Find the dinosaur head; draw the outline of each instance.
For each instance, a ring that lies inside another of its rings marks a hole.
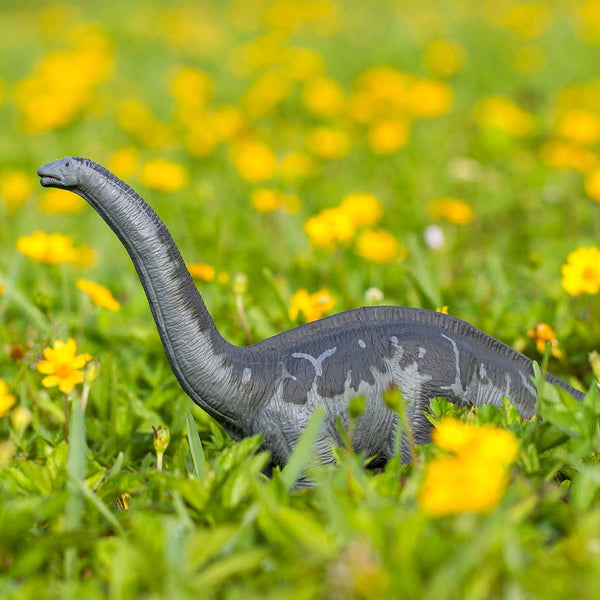
[[[64,189],[71,189],[77,187],[81,182],[81,176],[84,166],[81,160],[71,157],[64,157],[64,158],[53,161],[41,167],[37,170],[37,174],[41,178],[40,182],[43,187],[52,187]]]

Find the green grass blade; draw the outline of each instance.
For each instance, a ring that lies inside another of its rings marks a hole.
[[[206,461],[203,448],[195,423],[194,419],[191,413],[187,411],[186,416],[187,437],[193,462],[195,471],[196,478],[200,480],[204,479],[206,472]]]
[[[281,479],[286,489],[291,490],[303,471],[311,462],[314,458],[314,444],[321,427],[325,414],[325,407],[318,407],[313,413],[307,425],[295,446],[281,475]]]
[[[83,495],[80,486],[76,485],[76,481],[82,484],[85,477],[86,453],[85,424],[82,404],[80,398],[74,398],[71,404],[71,414],[68,441],[69,446],[67,464],[68,479],[67,484],[67,489],[69,496],[66,507],[65,526],[67,531],[79,528],[81,524],[83,509]],[[65,574],[68,580],[74,578],[76,570],[76,563],[77,557],[75,548],[68,548],[65,554]]]

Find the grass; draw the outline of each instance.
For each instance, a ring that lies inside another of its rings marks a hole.
[[[0,10],[7,34],[0,41],[0,251],[0,374],[18,400],[0,419],[0,597],[5,598],[525,598],[595,598],[600,557],[599,399],[588,355],[600,346],[600,308],[596,295],[570,296],[561,286],[561,268],[571,251],[599,243],[600,214],[590,180],[597,169],[600,129],[595,56],[600,30],[593,3],[299,3],[284,2],[64,4],[7,2]],[[170,372],[138,279],[121,245],[91,209],[61,210],[37,186],[36,167],[67,154],[87,156],[116,170],[148,200],[170,229],[186,261],[214,266],[215,279],[197,284],[222,334],[237,345],[267,337],[297,324],[288,314],[296,291],[329,291],[339,312],[373,302],[435,309],[440,307],[521,350],[559,376],[591,392],[580,405],[547,386],[540,398],[540,418],[523,422],[510,405],[458,412],[441,400],[433,402],[432,413],[508,428],[518,437],[520,449],[505,496],[492,512],[429,518],[417,503],[425,465],[440,453],[430,445],[416,448],[417,461],[409,467],[395,459],[374,472],[363,469],[367,457],[337,448],[337,466],[313,466],[310,443],[320,419],[317,412],[285,470],[263,475],[269,458],[256,437],[236,442],[184,395]],[[44,348],[69,337],[101,363],[83,413],[80,384],[69,397],[43,385],[35,367]],[[312,244],[303,228],[306,221],[358,191],[376,195],[383,217],[329,248]],[[378,64],[436,85],[409,107],[375,104],[384,80],[366,93],[371,116],[359,118],[353,110],[367,72]],[[43,264],[17,251],[17,239],[38,229],[63,233],[96,251],[95,265]],[[396,238],[396,252],[382,263],[358,255],[356,242],[364,229],[385,229]],[[258,211],[250,201],[252,190],[263,187],[298,196],[298,210]],[[374,120],[407,124],[408,139],[387,154],[372,141]],[[107,286],[122,305],[117,313],[97,306],[74,285],[80,276]],[[175,187],[144,175],[144,164],[162,158],[182,168],[186,179]],[[431,216],[430,201],[455,196],[471,208],[473,219],[462,225],[452,216]],[[264,144],[278,166],[264,172],[267,159],[245,167],[235,160],[241,139]],[[348,147],[335,159],[310,139],[319,126],[342,131]],[[551,325],[562,354],[544,358],[527,332],[540,322]],[[338,109],[323,89],[315,95],[325,109],[311,109],[306,90],[324,75],[338,85],[345,97]],[[486,98],[502,96],[526,115],[507,108],[499,122],[481,108]],[[167,426],[172,437],[158,472],[152,427]],[[290,176],[281,165],[292,151],[309,158],[311,171]],[[205,73],[173,93],[173,81],[184,65]],[[453,74],[448,47],[436,64],[431,47],[438,41],[452,42],[457,58]],[[441,228],[445,244],[434,249],[423,235],[431,224]],[[422,112],[426,102],[441,102],[450,89],[452,102],[429,117]],[[550,157],[549,143],[566,144],[561,160]],[[315,482],[313,488],[293,488],[302,474]],[[25,188],[5,183],[17,174],[25,175]],[[28,113],[30,99],[37,99],[44,110]],[[126,148],[132,167],[115,151]]]

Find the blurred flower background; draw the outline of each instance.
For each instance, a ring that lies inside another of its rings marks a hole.
[[[170,375],[139,282],[120,243],[81,198],[67,192],[39,188],[36,168],[63,155],[85,156],[109,168],[140,192],[169,227],[223,335],[239,345],[305,322],[367,303],[443,308],[540,361],[548,346],[549,370],[584,388],[593,382],[587,354],[600,346],[600,67],[600,3],[492,0],[347,2],[340,0],[232,0],[225,2],[1,3],[0,61],[0,474],[0,489],[48,496],[64,486],[66,416],[62,406],[82,382],[84,363],[94,355],[103,366],[88,405],[88,483],[108,503],[127,497],[125,515],[137,504],[164,508],[158,488],[111,471],[116,463],[145,474],[152,459],[152,428],[167,422],[174,437],[165,456],[165,471],[186,472],[182,435],[188,402]],[[336,554],[334,541],[310,525],[312,553],[330,564],[324,572],[341,598],[411,594],[386,571],[385,536],[367,541],[356,516],[356,538]],[[209,456],[235,448],[219,429],[194,408]],[[462,499],[450,500],[427,479],[430,514],[462,513],[472,505]],[[507,460],[499,466],[494,492],[481,497],[485,513],[500,503],[508,479]],[[202,513],[184,484],[177,484],[180,496],[169,505],[181,517],[184,498]],[[17,543],[5,547],[0,535],[0,571],[10,568]],[[106,573],[115,567],[109,545],[96,551]],[[134,597],[137,589],[123,571],[120,593]],[[244,498],[251,486],[244,480],[235,497]],[[479,462],[473,476],[480,481],[487,469]],[[460,456],[445,459],[462,471]],[[28,557],[32,569],[44,561]],[[395,557],[406,569],[405,553]]]

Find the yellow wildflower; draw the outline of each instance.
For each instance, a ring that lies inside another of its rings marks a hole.
[[[17,210],[20,206],[33,192],[33,186],[30,177],[23,171],[19,170],[5,171],[0,178],[0,195],[6,204],[10,212]]]
[[[292,213],[299,211],[300,203],[299,198],[294,194],[287,194],[275,189],[263,188],[257,188],[252,191],[250,197],[251,202],[254,208],[260,212],[272,212],[279,209]]]
[[[318,117],[327,118],[331,118],[339,115],[343,108],[345,100],[344,92],[341,86],[337,82],[330,78],[324,76],[308,81],[304,89],[302,98],[305,106],[310,112]]]
[[[561,114],[556,125],[556,134],[559,136],[578,144],[587,145],[594,145],[600,138],[600,118],[595,114],[587,110],[577,109],[571,109]]]
[[[342,129],[331,127],[318,127],[308,132],[307,140],[308,148],[317,156],[330,160],[340,159],[347,154],[350,148],[350,139],[348,133]]]
[[[539,323],[527,331],[528,336],[534,339],[537,349],[540,354],[544,354],[547,342],[551,344],[551,352],[554,357],[560,358],[562,355],[556,335],[552,328],[547,323]]]
[[[16,399],[14,395],[9,393],[8,387],[6,383],[3,379],[0,379],[0,417],[5,416],[9,411],[16,403]]]
[[[560,170],[575,170],[583,173],[587,173],[598,165],[598,157],[590,150],[573,145],[574,144],[553,140],[544,144],[541,149],[541,155],[545,162],[553,168]],[[600,199],[600,189],[598,198]]]
[[[322,317],[334,307],[336,303],[336,299],[329,293],[327,289],[322,289],[315,293],[309,294],[307,290],[303,288],[295,293],[292,298],[289,313],[290,318],[296,322],[301,312],[304,316],[305,322],[310,322],[318,319]]]
[[[596,169],[585,178],[584,184],[586,192],[590,198],[600,203],[600,169]]]
[[[509,29],[521,37],[528,40],[535,38],[542,34],[548,27],[551,23],[552,17],[549,7],[539,3],[516,3],[504,14],[503,24]]]
[[[276,167],[276,157],[270,148],[263,142],[257,139],[248,138],[238,141],[232,146],[231,157],[233,163],[241,177],[245,180],[254,183],[265,181],[273,177]]]
[[[79,196],[65,190],[59,189],[50,189],[45,191],[40,200],[40,206],[43,212],[47,214],[77,214],[83,211],[85,206],[85,201]]]
[[[345,243],[351,240],[355,233],[356,229],[356,224],[351,214],[337,207],[326,209],[317,215],[313,216],[306,221],[304,228],[312,245],[331,248],[338,242]]]
[[[369,193],[358,192],[346,194],[343,198],[339,206],[340,210],[348,215],[356,226],[362,225],[367,226],[371,226],[378,222],[382,216],[383,210],[381,203],[377,197]]]
[[[431,516],[439,516],[470,511],[485,513],[489,512],[497,506],[505,491],[508,481],[507,467],[518,457],[518,442],[516,436],[509,431],[490,426],[479,426],[469,425],[452,418],[446,418],[441,420],[432,435],[433,440],[440,448],[449,452],[451,456],[440,456],[430,461],[425,467],[423,483],[419,495],[419,503],[425,512]]]
[[[4,295],[5,291],[4,285],[1,282],[0,284],[0,295]]]
[[[70,124],[85,109],[90,107],[95,99],[94,93],[98,86],[107,79],[112,67],[112,53],[108,38],[104,33],[88,31],[88,38],[82,37],[71,49],[48,51],[36,65],[32,73],[19,81],[15,88],[15,96],[23,128],[31,134],[54,129]]]
[[[254,81],[241,99],[246,112],[252,119],[260,118],[270,112],[291,94],[292,90],[292,83],[284,72],[278,70],[276,71],[268,71],[259,77]]]
[[[39,361],[36,367],[38,371],[46,376],[42,381],[43,387],[51,387],[58,386],[60,391],[66,394],[70,392],[79,383],[83,382],[83,371],[81,370],[92,357],[88,354],[82,354],[76,355],[76,342],[70,338],[65,342],[59,340],[55,340],[52,347],[45,348],[43,352],[44,360]]]
[[[405,121],[396,119],[379,120],[371,126],[368,132],[368,141],[371,151],[376,154],[385,155],[389,155],[394,153],[407,144],[410,134],[410,129]]]
[[[447,197],[441,197],[431,201],[428,206],[428,212],[431,217],[445,220],[451,223],[459,225],[469,225],[473,220],[473,209],[469,204],[459,198]]]
[[[534,124],[534,118],[532,114],[522,109],[510,99],[499,96],[494,96],[480,100],[477,104],[475,110],[475,120],[480,127],[497,129],[516,137],[522,137],[526,136],[532,132]]]
[[[120,310],[120,304],[113,296],[107,288],[95,282],[80,278],[76,282],[77,288],[90,296],[92,300],[97,306],[106,308],[111,311],[115,312]]]
[[[210,101],[214,87],[211,77],[202,71],[188,66],[177,67],[177,69],[172,76],[170,83],[170,92],[177,102],[181,117],[185,117],[191,111],[201,111],[205,109]]]
[[[413,115],[426,118],[438,116],[447,113],[452,107],[454,100],[452,88],[443,82],[425,79],[415,81],[409,88],[407,98],[408,108]]]
[[[241,113],[236,107],[228,105],[224,105],[215,109],[209,116],[209,121],[215,134],[219,140],[227,141],[233,139],[242,129],[244,125],[244,119]]]
[[[130,177],[137,171],[139,160],[139,150],[133,146],[125,146],[114,151],[109,160],[109,169],[119,177],[125,179]]]
[[[444,314],[448,314],[449,308],[449,306],[448,305],[444,305],[435,309],[437,313],[438,312]]]
[[[361,233],[357,239],[356,244],[356,251],[359,256],[375,263],[384,264],[398,258],[402,258],[405,252],[401,249],[395,237],[388,230],[366,230]]]
[[[202,263],[192,263],[187,265],[188,270],[193,278],[198,279],[202,281],[208,282],[212,282],[215,278],[216,271],[214,267],[208,264]]]
[[[137,98],[125,98],[117,105],[117,121],[121,128],[147,147],[152,148],[165,148],[171,146],[173,139],[173,133],[167,124],[157,119],[143,102]]]
[[[595,246],[587,248],[580,248],[570,253],[567,258],[567,263],[562,266],[562,278],[561,285],[566,292],[573,296],[578,296],[584,293],[593,294],[597,294],[600,290],[600,249]]]
[[[166,192],[173,192],[181,189],[187,184],[189,177],[187,169],[183,166],[174,162],[162,159],[148,160],[143,166],[140,177],[140,182],[144,185],[150,188]]]
[[[436,40],[428,45],[425,51],[424,62],[426,69],[436,76],[443,77],[448,77],[453,75],[461,69],[464,63],[465,52],[462,46],[456,42],[444,40]]]
[[[59,233],[47,234],[39,230],[28,236],[20,236],[17,240],[16,246],[19,251],[29,257],[37,261],[52,264],[71,262],[76,262],[78,257],[77,252],[70,237]]]

